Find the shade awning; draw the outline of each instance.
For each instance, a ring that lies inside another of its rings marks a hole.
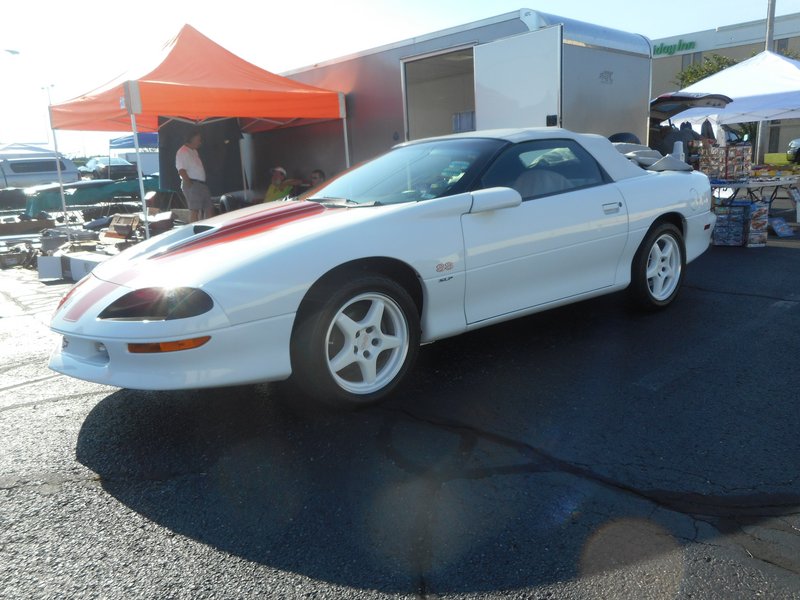
[[[143,133],[138,133],[135,142],[133,134],[112,139],[109,142],[109,149],[128,149],[135,148],[138,141],[138,148],[158,148],[158,134],[154,132],[145,132]]]
[[[125,95],[126,87],[137,89],[141,106],[134,109],[138,132],[157,132],[159,117],[171,117],[198,123],[211,119],[228,118],[243,118],[282,127],[297,121],[338,119],[345,117],[343,94],[297,82],[262,69],[240,58],[206,37],[189,25],[184,25],[178,35],[165,45],[150,65],[117,78],[105,86],[68,101],[50,106],[51,121],[53,129],[109,131],[131,131],[131,120]]]
[[[781,119],[800,118],[800,62],[772,52],[764,51],[749,59],[718,72],[681,90],[681,92],[702,92],[727,95],[734,100],[724,108],[694,108],[674,116],[673,121],[685,120],[697,123],[707,118],[720,123],[737,123]]]

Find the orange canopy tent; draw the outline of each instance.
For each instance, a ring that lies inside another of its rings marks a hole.
[[[131,131],[131,115],[135,115],[135,124],[138,131],[158,131],[159,116],[201,123],[210,119],[227,118],[248,119],[246,129],[253,131],[317,120],[345,118],[344,97],[340,92],[327,90],[300,83],[271,73],[245,61],[209,39],[187,24],[180,31],[149,64],[135,72],[128,73],[93,91],[50,108],[52,129],[111,131]]]
[[[342,119],[346,165],[349,161],[344,94],[307,85],[266,71],[240,58],[214,42],[187,24],[143,67],[122,75],[100,88],[68,101],[50,106],[51,128],[58,130],[132,131],[137,141],[139,132],[156,132],[159,128],[159,118],[175,119],[200,124],[220,119],[239,118],[241,130],[253,132],[323,120]],[[147,238],[149,233],[141,171],[139,177]]]

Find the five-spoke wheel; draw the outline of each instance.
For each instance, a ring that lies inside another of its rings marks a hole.
[[[365,404],[381,399],[398,384],[416,357],[420,338],[418,309],[406,290],[391,279],[380,275],[366,275],[335,288],[332,284],[319,291],[318,296],[329,296],[326,301],[312,303],[304,308],[293,336],[292,347],[292,359],[297,383],[310,394],[323,400],[349,404]]]
[[[630,290],[633,298],[640,307],[651,310],[666,307],[675,299],[682,283],[685,260],[685,250],[681,232],[671,223],[662,223],[655,226],[647,235],[634,258],[632,266],[632,278]]]

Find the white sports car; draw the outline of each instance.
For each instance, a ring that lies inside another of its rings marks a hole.
[[[714,223],[708,178],[669,156],[645,170],[602,137],[549,128],[476,132],[406,143],[296,199],[254,206],[176,229],[143,242],[98,266],[62,299],[50,326],[63,337],[49,364],[54,370],[80,379],[134,389],[185,389],[281,380],[293,375],[300,386],[319,399],[348,404],[376,401],[392,391],[407,374],[422,344],[481,327],[626,288],[639,305],[652,310],[670,305],[680,289],[685,265],[707,250]]]

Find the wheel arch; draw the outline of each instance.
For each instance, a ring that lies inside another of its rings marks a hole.
[[[679,212],[669,212],[662,215],[657,218],[650,227],[645,237],[646,238],[649,233],[657,227],[664,223],[669,223],[675,226],[679,231],[684,239],[686,235],[686,220]]]
[[[355,275],[370,273],[383,275],[392,279],[405,288],[413,300],[420,315],[422,314],[423,304],[423,290],[419,275],[414,268],[404,262],[394,258],[386,257],[368,257],[358,259],[336,266],[320,277],[308,290],[301,301],[298,311],[298,317],[295,321],[295,325],[306,312],[326,299],[321,291],[328,286],[351,279]]]
[[[685,253],[686,222],[683,216],[677,212],[670,212],[659,216],[650,226],[641,239],[632,257],[630,266],[631,280],[633,279],[633,271],[635,267],[635,258],[642,249],[643,245],[647,240],[652,231],[665,223],[671,224],[677,228],[683,239]]]

